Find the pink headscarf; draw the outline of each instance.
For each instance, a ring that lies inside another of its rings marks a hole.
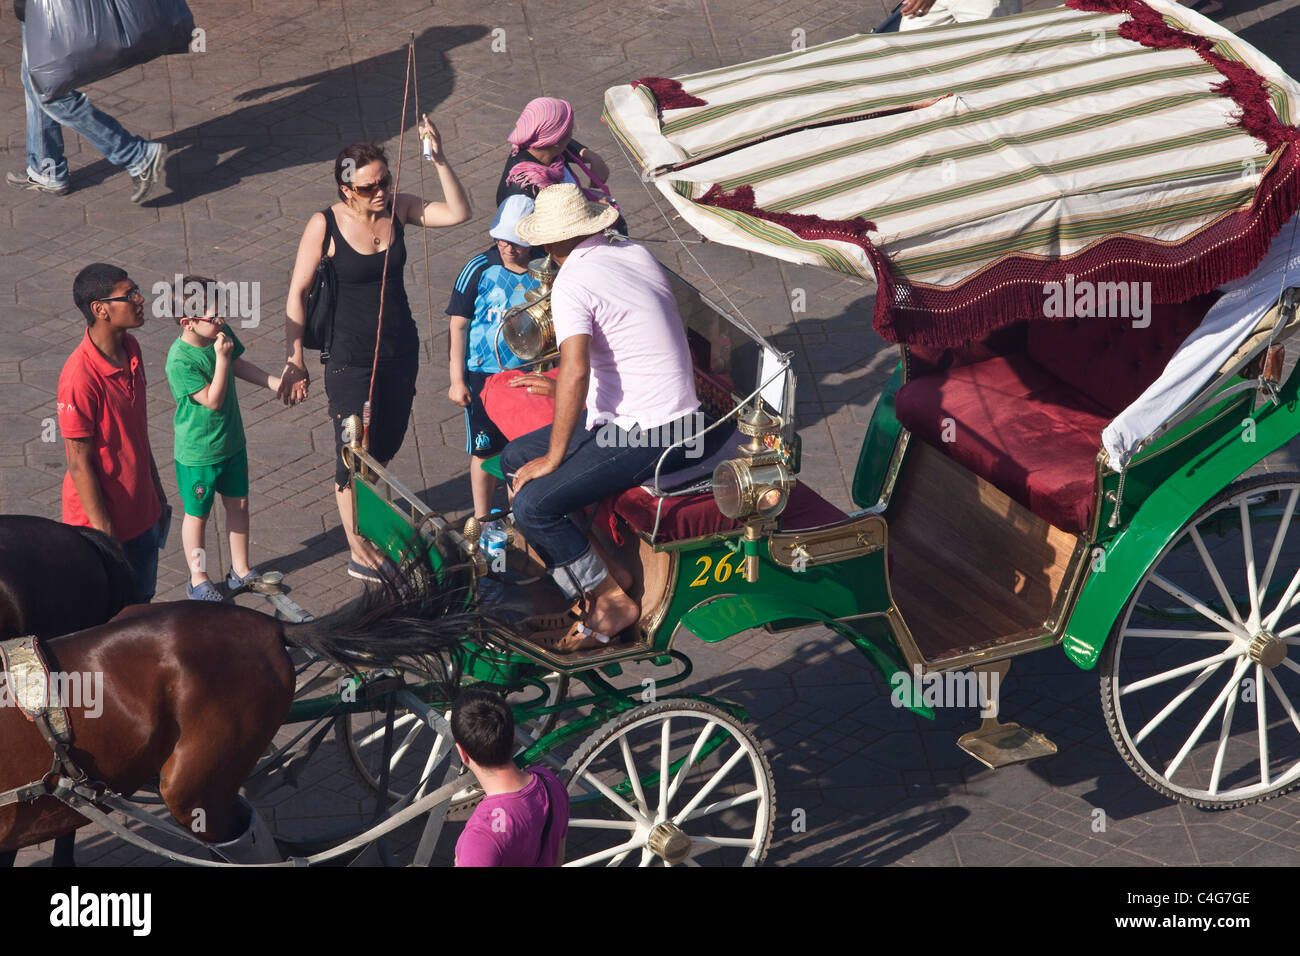
[[[574,120],[572,106],[562,99],[543,97],[534,99],[527,104],[507,140],[512,146],[512,155],[517,154],[521,148],[535,147],[546,148],[557,146],[570,138]],[[562,182],[565,168],[562,157],[549,165],[528,161],[517,163],[507,181],[522,186],[531,185],[540,188]]]

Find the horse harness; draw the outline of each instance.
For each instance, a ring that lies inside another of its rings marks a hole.
[[[0,673],[9,694],[27,719],[35,725],[53,752],[51,770],[41,779],[0,793],[0,807],[19,802],[30,802],[44,796],[50,796],[70,805],[102,796],[106,788],[91,779],[73,760],[69,752],[73,737],[67,709],[50,699],[51,675],[43,647],[34,635],[0,641]]]

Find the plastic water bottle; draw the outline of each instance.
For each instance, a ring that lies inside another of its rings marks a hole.
[[[507,543],[507,534],[503,522],[499,519],[484,523],[480,537],[480,546],[491,573],[505,570],[505,554]]]
[[[423,156],[425,160],[433,161],[433,137],[427,134],[422,137],[423,151]]]

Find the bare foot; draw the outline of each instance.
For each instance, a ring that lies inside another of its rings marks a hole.
[[[640,608],[636,601],[627,595],[612,576],[607,576],[589,597],[588,610],[584,622],[572,626],[552,647],[558,652],[566,653],[603,646],[605,642],[594,635],[603,634],[613,640],[626,628],[636,624],[640,617]]]

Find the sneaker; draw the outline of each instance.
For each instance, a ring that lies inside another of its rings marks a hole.
[[[187,582],[186,588],[188,598],[192,600],[215,602],[223,602],[224,598],[210,580],[206,580],[195,586]]]
[[[32,178],[25,169],[21,172],[6,172],[6,180],[8,184],[16,188],[36,191],[58,196],[65,196],[70,190],[69,185],[53,186],[47,185]]]
[[[159,182],[162,176],[163,168],[168,151],[165,144],[158,142],[152,145],[157,146],[155,153],[143,172],[139,175],[132,175],[135,188],[131,196],[131,201],[138,204],[142,202],[150,193],[155,183]]]

